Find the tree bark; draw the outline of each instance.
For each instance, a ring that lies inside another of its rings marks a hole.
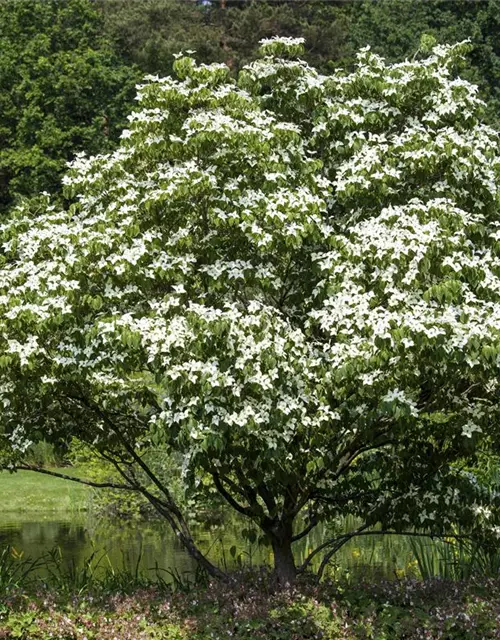
[[[293,531],[291,523],[269,532],[268,532],[272,545],[274,557],[274,574],[277,581],[280,586],[285,586],[294,584],[297,575],[297,571],[294,557],[292,549],[292,543]]]
[[[188,552],[209,575],[214,578],[221,581],[227,581],[228,577],[225,573],[212,563],[203,555],[194,542],[193,539],[185,535],[181,534],[180,539],[182,543]]]

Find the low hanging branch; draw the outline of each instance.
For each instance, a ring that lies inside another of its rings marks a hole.
[[[81,478],[39,467],[35,465],[23,464],[19,464],[9,468],[9,471],[20,471],[18,470],[30,471],[55,477],[86,485],[95,488],[105,488],[132,491],[140,491],[139,489],[128,485],[119,484],[111,482],[97,482]]]
[[[239,513],[248,517],[251,517],[255,515],[254,511],[249,507],[244,506],[238,503],[235,499],[226,489],[223,484],[223,481],[217,473],[212,474],[215,486],[219,492],[229,505],[235,509]]]
[[[319,522],[319,518],[316,516],[312,516],[308,525],[300,532],[292,537],[292,542],[295,542],[300,540],[307,535],[316,527]]]

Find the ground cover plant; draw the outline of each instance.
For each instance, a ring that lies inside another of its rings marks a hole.
[[[0,639],[46,640],[54,638],[68,640],[111,640],[116,638],[135,640],[221,640],[226,637],[244,640],[303,640],[317,638],[325,640],[422,640],[486,640],[500,637],[500,586],[497,581],[486,580],[454,582],[431,580],[424,583],[410,580],[351,586],[326,582],[320,587],[301,581],[295,588],[276,592],[266,573],[234,576],[228,584],[218,583],[186,589],[167,589],[152,585],[137,586],[131,581],[126,591],[113,588],[113,593],[102,590],[61,593],[41,587],[34,590],[15,589],[0,601]]]
[[[498,536],[497,497],[469,468],[498,447],[500,285],[498,195],[498,133],[481,121],[483,105],[474,86],[454,75],[470,47],[465,43],[431,48],[426,38],[414,60],[389,65],[367,49],[359,53],[356,70],[323,75],[300,60],[302,40],[275,38],[262,42],[261,57],[233,78],[225,64],[199,65],[187,54],[174,62],[176,77],[149,77],[139,91],[138,104],[116,153],[88,158],[80,154],[64,179],[68,207],[38,199],[35,212],[25,202],[1,225],[0,338],[1,465],[9,469],[41,469],[22,460],[32,441],[79,439],[113,465],[122,480],[93,484],[142,493],[168,522],[189,551],[212,576],[225,577],[198,549],[184,514],[169,486],[148,463],[148,452],[159,450],[182,458],[184,485],[199,505],[215,490],[235,510],[253,521],[273,550],[276,576],[281,584],[290,583],[321,554],[320,576],[334,553],[350,538],[387,532],[454,536],[458,523],[468,535]],[[319,523],[349,513],[361,522],[354,531],[324,542],[297,568],[292,547]]]

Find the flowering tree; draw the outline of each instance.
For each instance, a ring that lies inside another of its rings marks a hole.
[[[179,57],[175,64],[176,79],[151,77],[139,89],[139,104],[115,154],[76,159],[65,179],[66,196],[75,202],[65,211],[48,202],[35,212],[21,206],[2,227],[0,400],[3,467],[24,468],[23,452],[32,440],[77,436],[114,465],[124,482],[115,486],[141,492],[169,522],[187,548],[214,576],[221,573],[200,553],[169,487],[146,462],[145,453],[159,446],[183,455],[183,478],[189,487],[206,477],[232,507],[255,522],[272,543],[278,579],[289,582],[322,551],[325,561],[349,536],[325,542],[297,569],[291,546],[322,520],[350,512],[361,520],[353,535],[409,531],[448,536],[458,522],[470,531],[495,530],[496,497],[489,495],[468,468],[482,454],[499,446],[500,282],[498,187],[500,164],[497,132],[480,123],[481,103],[473,86],[452,75],[469,46],[435,47],[428,57],[391,65],[364,49],[353,73],[319,74],[299,59],[302,41],[282,38],[262,42],[262,58],[246,67],[235,82],[224,65],[196,65],[192,57]]]

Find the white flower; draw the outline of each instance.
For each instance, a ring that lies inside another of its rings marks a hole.
[[[481,433],[482,431],[481,427],[477,425],[470,421],[469,420],[462,428],[462,435],[467,436],[465,437],[471,438],[473,433],[478,432],[476,433]]]

